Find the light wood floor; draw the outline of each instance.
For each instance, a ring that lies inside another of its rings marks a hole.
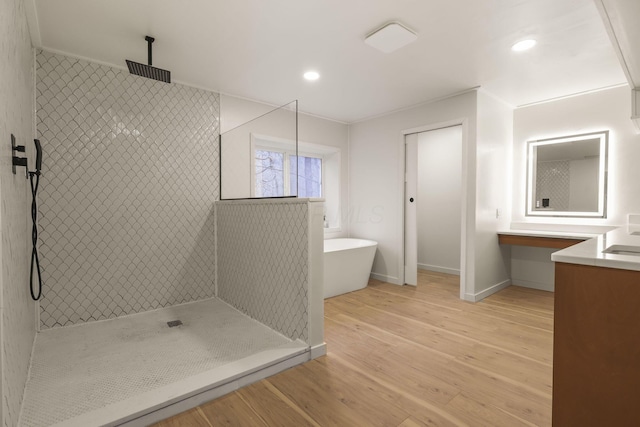
[[[475,304],[459,300],[458,280],[456,276],[420,271],[418,288],[396,286],[373,280],[365,290],[325,300],[325,338],[328,348],[328,354],[159,423],[155,427],[184,426],[401,426],[551,426],[553,293],[512,286]]]

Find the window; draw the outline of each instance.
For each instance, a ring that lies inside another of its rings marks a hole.
[[[295,142],[267,136],[252,134],[252,197],[270,197],[297,196],[303,198],[325,198],[326,228],[336,229],[340,227],[340,148],[329,146],[302,142],[298,142],[298,157],[295,152]]]
[[[284,181],[284,153],[265,150],[255,150],[255,197],[279,197],[284,196],[285,192]]]
[[[290,175],[290,187],[295,189],[296,183],[298,188],[298,197],[313,198],[311,197],[319,198],[323,196],[322,191],[322,159],[317,157],[300,156],[296,159],[295,155],[289,155]]]
[[[254,148],[255,180],[254,197],[281,197],[287,195],[296,195],[307,198],[318,198],[323,197],[322,188],[322,157],[307,155],[299,155],[296,162],[296,154],[284,151],[274,151],[274,149],[266,149]],[[284,179],[288,174],[289,180]]]

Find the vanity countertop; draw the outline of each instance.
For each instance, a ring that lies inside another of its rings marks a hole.
[[[603,253],[604,250],[614,245],[619,245],[625,247],[637,247],[640,251],[640,235],[632,235],[628,233],[626,227],[622,227],[602,234],[562,250],[553,253],[551,256],[552,261],[574,264],[578,264],[629,270],[633,270],[640,271],[640,255],[627,255],[621,254]]]
[[[499,235],[509,235],[518,236],[537,237],[554,238],[563,239],[569,239],[584,240],[597,237],[600,234],[594,233],[568,232],[562,231],[533,230],[518,229],[510,229],[506,230],[497,231]]]

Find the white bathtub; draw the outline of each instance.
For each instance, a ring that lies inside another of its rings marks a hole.
[[[324,298],[327,298],[364,288],[368,282],[377,246],[377,242],[369,240],[346,238],[338,238],[336,239],[329,239],[324,241]]]

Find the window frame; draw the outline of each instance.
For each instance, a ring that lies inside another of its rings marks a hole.
[[[287,177],[289,178],[287,182],[290,188],[291,178],[291,156],[295,156],[297,160],[301,157],[319,159],[321,162],[320,190],[321,192],[320,196],[313,198],[324,198],[325,194],[325,161],[324,156],[319,154],[302,152],[299,151],[297,155],[293,152],[284,154],[289,156],[286,163]],[[298,194],[299,186],[296,190],[296,194],[299,198],[301,196]],[[299,184],[298,179],[297,179],[295,184]],[[285,191],[287,186],[285,184]],[[299,173],[297,176],[300,177]],[[299,166],[297,164],[297,169]]]
[[[296,187],[296,194],[291,194],[290,181],[291,165],[290,156],[316,158],[321,160],[321,196],[317,198],[324,198],[326,193],[325,186],[325,178],[326,174],[325,167],[326,160],[324,155],[317,151],[308,151],[297,149],[299,150],[292,149],[295,145],[294,141],[287,140],[273,137],[254,134],[252,132],[251,137],[251,198],[270,198],[263,196],[258,196],[255,194],[256,188],[256,175],[255,171],[256,165],[256,151],[258,150],[282,153],[284,157],[283,167],[284,197],[293,197],[298,196]],[[312,149],[317,144],[301,143],[298,144]]]
[[[256,195],[255,150],[263,150],[283,153],[287,156],[291,155],[321,159],[322,164],[321,175],[321,198],[325,200],[325,215],[329,224],[325,226],[325,231],[333,232],[341,231],[341,149],[334,146],[298,141],[297,154],[295,141],[251,132],[250,150],[251,168],[251,198],[264,198]],[[285,183],[285,193],[290,180],[290,162],[288,157],[284,163]],[[283,197],[298,197],[297,195]],[[330,177],[328,171],[332,172]]]

